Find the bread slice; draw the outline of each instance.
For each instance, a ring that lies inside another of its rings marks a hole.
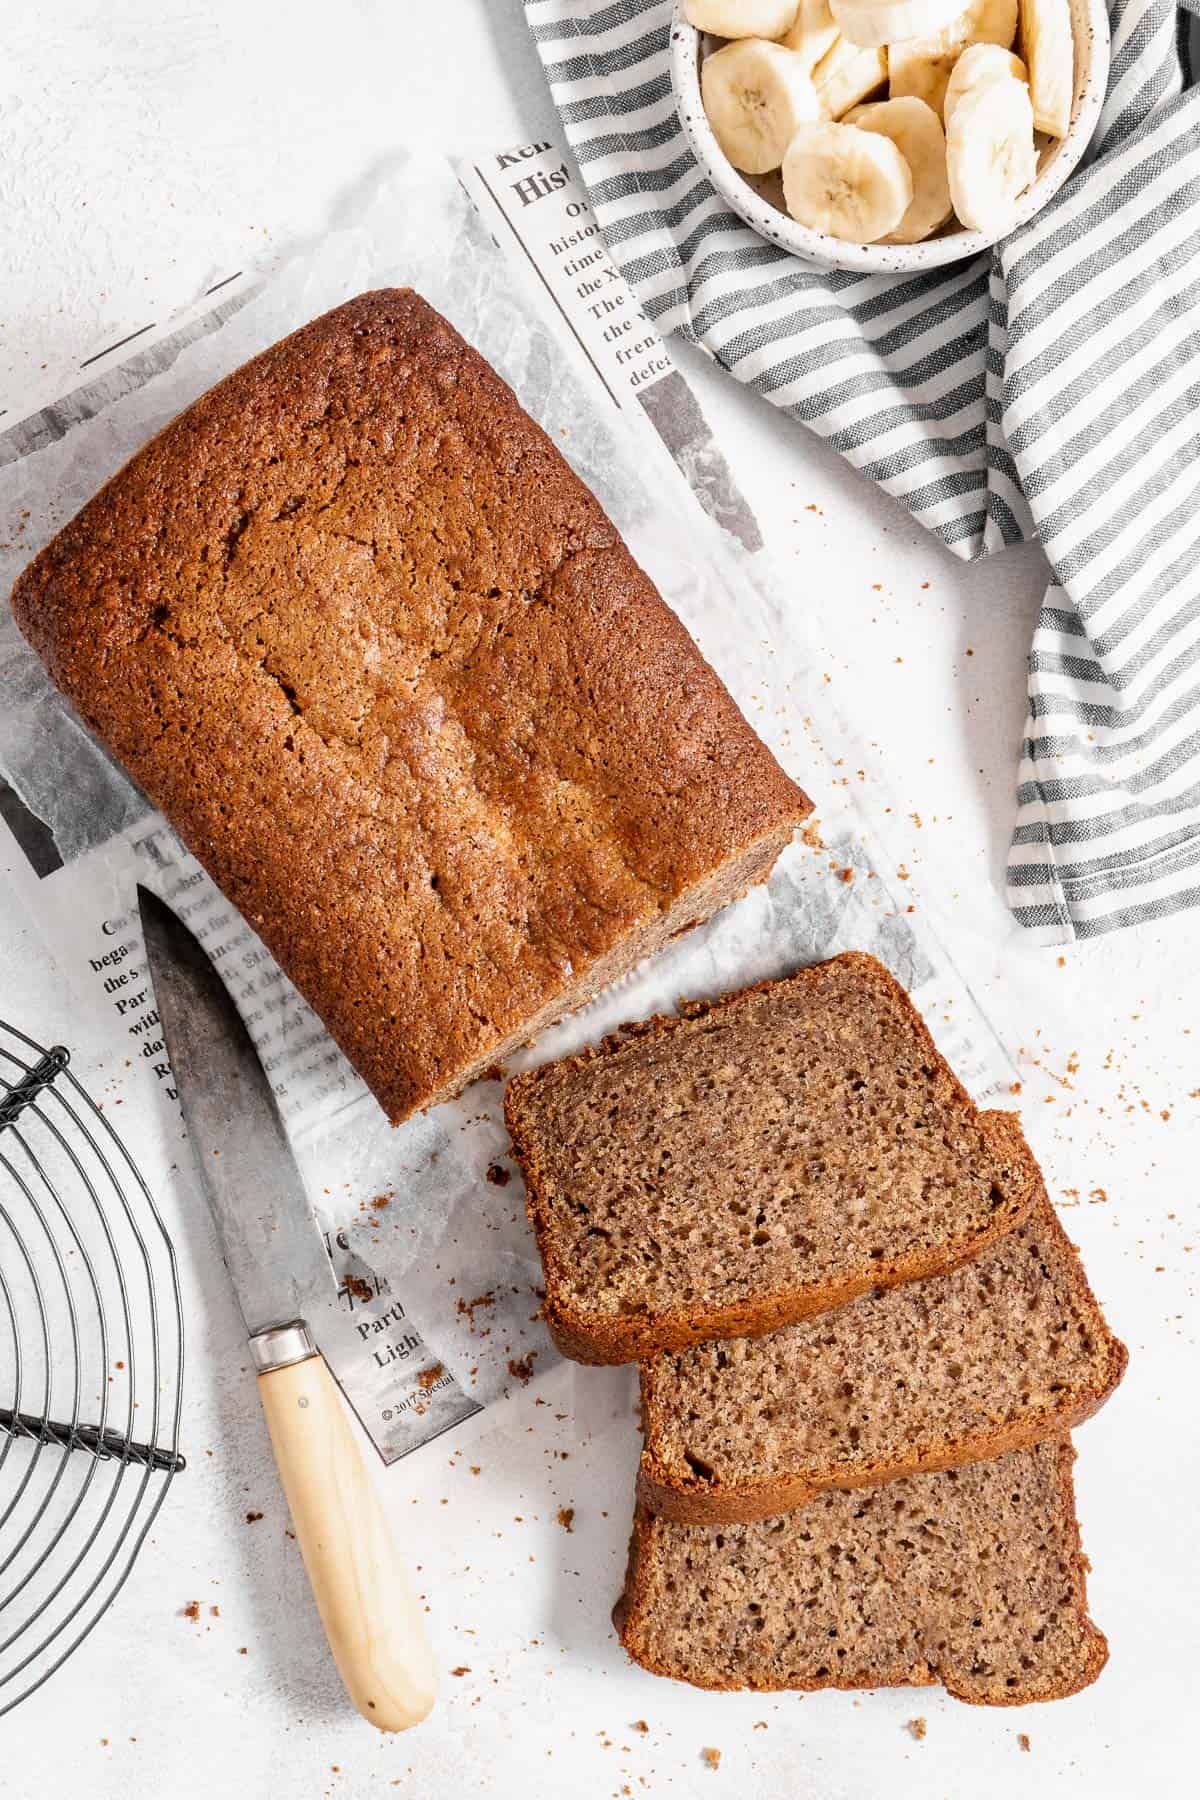
[[[1087,1615],[1085,1573],[1074,1506],[1070,1441],[1054,1440],[994,1460],[853,1492],[829,1489],[797,1511],[735,1526],[680,1523],[639,1511],[635,1521],[621,1627],[622,1641],[632,1658],[652,1672],[713,1689],[866,1688],[940,1683],[957,1698],[979,1704],[1015,1705],[1067,1696],[1094,1681],[1107,1659],[1107,1642]]]
[[[1128,1353],[1107,1326],[1081,1265],[1043,1188],[1030,1215],[1015,1231],[948,1274],[860,1298],[833,1312],[758,1339],[724,1340],[664,1354],[641,1366],[642,1421],[645,1434],[638,1488],[641,1501],[670,1518],[710,1522],[752,1520],[794,1508],[827,1487],[853,1488],[987,1459],[1064,1433],[1097,1411],[1124,1374]]]
[[[1025,1148],[978,1113],[903,990],[880,963],[864,953],[848,953],[779,980],[631,1026],[596,1049],[516,1077],[507,1088],[506,1120],[527,1184],[528,1204],[545,1270],[547,1321],[562,1352],[584,1362],[621,1363],[715,1338],[763,1334],[847,1302],[860,1294],[947,1270],[1014,1228],[1032,1205],[1039,1177]]]

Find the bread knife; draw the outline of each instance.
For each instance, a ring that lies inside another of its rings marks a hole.
[[[270,1084],[252,1040],[211,959],[185,924],[158,897],[138,886],[138,903],[160,1022],[201,1184],[241,1309],[275,1459],[305,1566],[330,1648],[349,1696],[365,1718],[383,1731],[405,1730],[427,1716],[436,1697],[433,1660],[423,1621],[336,1386],[304,1318],[306,1303],[334,1284],[332,1267],[287,1139]]]

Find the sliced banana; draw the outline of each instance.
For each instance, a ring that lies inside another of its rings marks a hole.
[[[1001,78],[967,90],[956,103],[947,130],[947,170],[953,209],[964,226],[997,238],[1006,234],[1014,225],[1017,201],[1036,176],[1033,110],[1027,86],[1017,79]]]
[[[784,46],[804,57],[806,67],[811,71],[832,46],[839,33],[830,8],[829,0],[801,0],[793,23],[781,40]]]
[[[889,93],[891,97],[913,96],[924,99],[941,117],[948,79],[960,55],[974,43],[993,43],[1005,49],[1011,48],[1017,28],[1018,0],[971,0],[971,4],[947,25],[930,36],[889,44]]]
[[[842,239],[862,244],[874,242],[894,231],[906,214],[913,198],[913,180],[905,159],[891,138],[850,125],[824,121],[801,125],[789,143],[781,170],[785,202],[792,217],[811,229]]]
[[[896,144],[911,172],[914,198],[898,226],[887,235],[886,242],[907,244],[921,241],[948,221],[953,211],[949,190],[945,135],[935,112],[924,102],[912,96],[855,107],[845,118],[845,123],[882,134]]]
[[[877,90],[888,78],[888,55],[885,49],[863,49],[852,44],[840,35],[813,71],[812,78],[823,113],[831,119],[838,120],[852,107]]]
[[[685,15],[688,21],[698,29],[726,39],[764,38],[771,39],[780,37],[792,25],[799,0],[687,0]]]
[[[1019,0],[1022,45],[1029,68],[1029,81],[1035,129],[1060,139],[1066,136],[1070,126],[1074,83],[1073,34],[1068,0]]]
[[[962,0],[829,0],[833,15],[843,36],[860,47],[877,47],[912,38],[929,36],[951,22],[962,11]]]
[[[995,45],[981,43],[969,47],[955,63],[946,89],[943,106],[943,120],[947,130],[954,108],[966,92],[998,79],[1014,79],[1027,84],[1028,72],[1020,57]]]
[[[701,69],[701,89],[704,108],[720,147],[734,167],[748,174],[763,174],[779,168],[791,137],[800,123],[820,117],[820,108],[814,86],[799,56],[778,44],[757,39],[732,42],[704,60]]]

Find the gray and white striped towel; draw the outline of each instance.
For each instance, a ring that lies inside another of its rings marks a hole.
[[[667,64],[671,0],[525,0],[528,20],[607,244],[659,327],[703,343],[731,373],[820,434],[963,558],[977,558],[1027,537],[1040,537],[1055,575],[1037,623],[1029,664],[1029,711],[1007,879],[1013,915],[1047,942],[1089,936],[1200,904],[1200,87],[1191,86],[1184,13],[1174,0],[1111,0],[1112,73],[1091,160],[1042,213],[985,259],[913,279],[813,270],[762,239],[727,208],[697,167],[675,113]]]

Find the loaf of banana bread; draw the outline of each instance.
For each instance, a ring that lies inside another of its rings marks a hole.
[[[394,1121],[452,1095],[513,1047],[766,875],[810,805],[756,736],[595,500],[493,369],[413,291],[386,290],[362,296],[300,330],[222,382],[149,443],[34,560],[12,595],[17,622],[83,718],[167,817],[305,995]]]

